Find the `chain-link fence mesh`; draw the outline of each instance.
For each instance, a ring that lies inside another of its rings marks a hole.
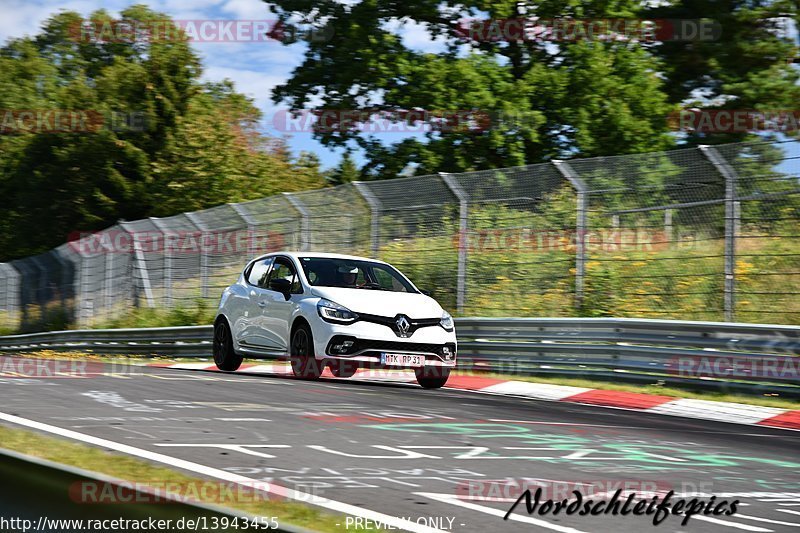
[[[168,310],[213,309],[223,288],[235,280],[248,258],[276,250],[326,251],[376,257],[394,264],[449,309],[463,316],[614,316],[786,323],[800,323],[800,145],[793,141],[743,143],[643,154],[562,161],[511,168],[353,183],[331,188],[282,195],[163,218],[124,222],[33,257],[0,264],[0,326],[5,331],[102,324],[136,309]]]

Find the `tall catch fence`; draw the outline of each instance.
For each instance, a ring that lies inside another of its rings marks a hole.
[[[50,321],[62,320],[86,328],[124,315],[134,308],[185,309],[215,306],[223,288],[235,280],[246,259],[274,250],[327,251],[374,257],[393,263],[450,310],[462,316],[502,316],[535,317],[602,316],[800,324],[800,142],[789,140],[781,142],[750,142],[633,155],[579,159],[455,174],[442,174],[353,183],[331,188],[279,195],[165,218],[125,221],[36,256],[0,264],[0,328],[27,331],[47,328]]]

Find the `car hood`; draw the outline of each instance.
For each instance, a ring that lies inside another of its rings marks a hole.
[[[311,290],[315,295],[332,301],[346,307],[354,312],[389,317],[393,317],[399,314],[404,314],[413,319],[432,318],[441,317],[443,311],[441,306],[431,297],[417,293],[409,293],[362,289],[357,289],[330,287],[315,287]]]

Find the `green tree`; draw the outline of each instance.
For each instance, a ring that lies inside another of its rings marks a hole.
[[[357,165],[353,159],[349,150],[344,152],[344,153],[338,166],[330,172],[327,179],[330,184],[335,186],[356,181],[360,179],[360,172]]]
[[[119,20],[100,9],[87,19],[68,11],[51,17],[36,37],[9,40],[0,50],[0,103],[7,135],[0,135],[0,190],[7,208],[0,211],[0,261],[36,253],[62,243],[70,232],[102,229],[122,218],[130,220],[151,216],[163,216],[239,200],[258,198],[284,190],[301,190],[325,185],[317,160],[293,160],[283,140],[266,137],[257,130],[260,113],[249,98],[235,92],[232,83],[201,84],[201,64],[184,35],[148,40],[84,39],[78,31],[83,23],[97,29],[104,24],[145,24],[169,19],[140,5],[122,11]],[[14,129],[16,114],[9,112],[71,110],[101,121],[100,127],[62,133]]]
[[[314,25],[328,24],[331,40],[310,39],[303,62],[286,83],[275,88],[273,99],[295,108],[358,110],[395,113],[413,109],[474,112],[475,122],[454,131],[436,131],[434,118],[426,121],[432,131],[394,143],[353,129],[332,127],[316,129],[316,137],[327,146],[343,146],[354,140],[367,152],[369,174],[393,177],[412,162],[420,174],[438,171],[451,172],[518,165],[570,154],[591,155],[637,152],[668,147],[672,142],[667,133],[666,118],[672,108],[667,102],[659,59],[638,43],[611,40],[566,43],[466,40],[456,27],[465,14],[496,20],[523,16],[522,2],[511,0],[494,0],[398,2],[386,0],[365,0],[355,3],[320,3],[303,0],[279,0],[268,4],[283,21],[299,19]],[[636,17],[641,2],[583,2],[565,0],[540,2],[524,16],[592,18]],[[397,23],[423,25],[432,35],[444,39],[445,49],[437,53],[422,52],[405,45]],[[488,128],[483,117],[492,121]]]
[[[792,34],[789,22],[793,17],[796,25],[800,18],[800,5],[794,0],[730,0],[721,2],[713,0],[674,0],[660,3],[645,11],[646,16],[659,19],[697,19],[702,17],[716,22],[720,30],[719,38],[705,41],[673,41],[658,43],[652,51],[661,58],[665,76],[670,80],[664,87],[671,101],[685,108],[723,108],[745,110],[794,110],[800,100],[800,71],[796,62],[800,58],[796,31]],[[709,144],[738,141],[748,136],[746,132],[694,135],[687,139],[689,143]]]

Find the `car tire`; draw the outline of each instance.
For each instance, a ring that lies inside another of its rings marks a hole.
[[[315,357],[314,352],[314,346],[312,334],[308,325],[304,324],[300,324],[292,334],[290,345],[290,358],[291,366],[294,376],[303,379],[318,379],[322,373],[322,367]]]
[[[450,372],[450,368],[438,367],[423,367],[415,370],[416,378],[419,385],[426,389],[431,389],[440,388],[444,386],[448,380]]]
[[[243,358],[235,352],[233,345],[233,341],[230,329],[225,319],[219,319],[214,327],[213,352],[214,361],[218,369],[225,371],[235,371],[241,366]]]
[[[356,373],[358,369],[358,365],[354,363],[345,361],[338,360],[334,360],[329,363],[329,367],[334,377],[341,378],[348,378],[352,377]]]

